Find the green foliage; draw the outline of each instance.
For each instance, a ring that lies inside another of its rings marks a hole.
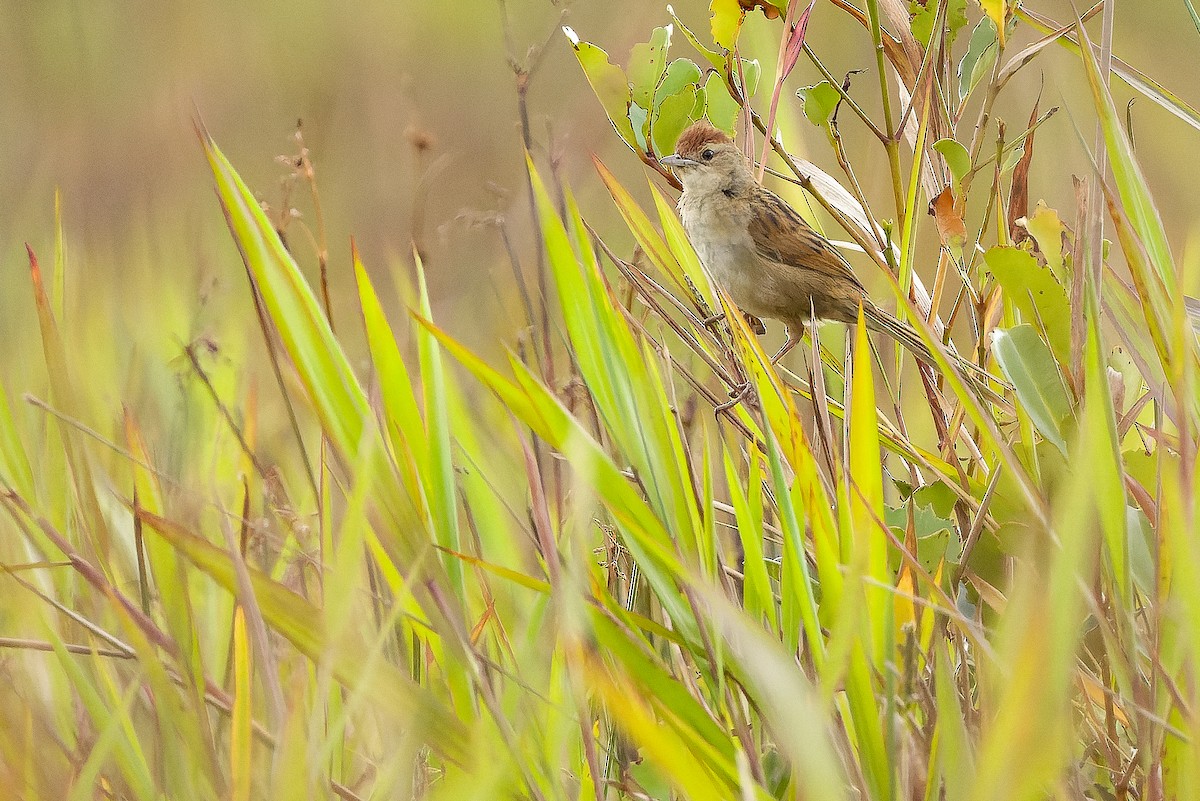
[[[1058,371],[1057,363],[1045,343],[1031,325],[1021,325],[1008,330],[997,330],[993,335],[992,349],[998,364],[1014,387],[1023,409],[1029,416],[1040,433],[1065,453],[1067,447],[1064,424],[1071,411],[1070,401]]]
[[[569,28],[563,28],[588,79],[615,129],[625,142],[648,162],[671,152],[678,136],[687,125],[705,117],[722,130],[732,132],[740,106],[730,87],[746,97],[754,95],[761,77],[761,65],[754,59],[730,59],[704,48],[688,28],[676,18],[672,26],[654,28],[650,41],[633,46],[626,71],[612,64],[604,50],[582,40]],[[672,31],[677,25],[688,40],[713,65],[706,77],[697,64],[686,57],[668,60]]]
[[[826,125],[840,100],[840,96],[835,88],[827,81],[823,81],[815,85],[799,89],[796,93],[803,107],[805,115],[809,122],[818,127]]]
[[[960,102],[964,102],[991,69],[997,59],[998,45],[997,29],[992,19],[984,18],[975,27],[970,38],[968,47],[958,67],[958,97]]]
[[[1016,247],[998,246],[988,250],[984,257],[988,269],[1003,290],[1006,301],[1019,312],[1023,320],[1036,326],[1049,343],[1056,357],[1065,362],[1070,352],[1070,311],[1066,290],[1057,280],[1049,267],[1040,263],[1030,252]]]
[[[1200,355],[1183,293],[1197,258],[1177,258],[1142,164],[1156,154],[1134,147],[1082,28],[1082,49],[1063,34],[993,70],[1029,11],[993,1],[965,44],[965,2],[908,4],[866,4],[861,42],[918,97],[903,127],[886,79],[874,106],[825,79],[798,93],[850,189],[794,158],[779,160],[855,236],[895,303],[929,350],[922,365],[878,345],[861,317],[844,338],[819,327],[780,365],[692,250],[668,196],[655,185],[640,195],[594,162],[621,224],[599,223],[610,202],[574,192],[530,150],[526,163],[544,292],[506,360],[477,353],[427,284],[423,251],[415,246],[382,282],[354,247],[332,286],[355,306],[354,322],[334,321],[264,207],[206,131],[199,132],[220,205],[249,280],[244,309],[221,323],[244,334],[260,324],[261,366],[236,349],[219,364],[193,343],[183,346],[184,370],[204,409],[174,428],[121,377],[94,393],[96,336],[83,337],[63,292],[75,273],[57,223],[52,273],[28,255],[44,374],[29,395],[53,414],[23,416],[8,364],[0,394],[0,496],[5,510],[4,575],[6,673],[22,703],[0,705],[0,772],[21,798],[193,798],[894,799],[1194,798],[1200,785],[1196,676],[1200,663],[1200,547],[1194,534]],[[655,28],[621,68],[600,47],[571,38],[576,59],[618,135],[650,166],[701,115],[727,130],[768,127],[753,107],[763,65],[782,61],[755,50],[745,17],[784,35],[789,3],[713,0],[711,48],[680,23]],[[1075,55],[1113,175],[1079,211],[1033,203],[1022,153],[1068,196],[1076,164],[1002,137],[990,113],[963,115],[964,102],[989,104],[1052,43]],[[839,101],[879,136],[896,206],[891,222],[873,215],[889,201],[861,196],[863,165],[828,122]],[[958,65],[957,99],[945,99],[916,75],[950,76]],[[699,62],[669,54],[675,30],[699,52]],[[946,47],[926,52],[938,13],[946,22]],[[382,287],[394,282],[410,302],[400,315]],[[1110,252],[1095,232],[1102,217],[1114,241]],[[1185,120],[1195,112],[1154,89]]]
[[[939,7],[945,5],[946,7],[944,28],[947,46],[952,46],[960,30],[968,24],[967,13],[967,0],[910,0],[909,12],[911,16],[911,27],[913,35],[922,46],[927,48],[934,33],[934,26],[937,22]]]
[[[939,153],[944,159],[956,183],[960,186],[965,176],[971,171],[971,164],[970,155],[964,146],[953,139],[940,139],[932,145],[932,149]]]

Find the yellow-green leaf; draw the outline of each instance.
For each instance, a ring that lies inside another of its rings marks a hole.
[[[1066,454],[1066,441],[1063,431],[1063,421],[1071,414],[1070,402],[1053,356],[1034,328],[1029,325],[1022,325],[1006,330],[998,330],[993,333],[992,350],[1002,370],[1014,387],[1019,401],[1039,432]]]
[[[624,141],[632,147],[636,147],[636,137],[629,117],[632,98],[629,82],[623,70],[610,62],[608,55],[604,50],[590,43],[581,41],[571,28],[564,27],[564,31],[571,43],[577,58],[592,88],[614,128]]]
[[[1001,48],[1005,47],[1005,29],[1008,13],[1007,0],[979,0],[982,9],[992,21],[997,29]]]
[[[1006,298],[1022,315],[1022,322],[1037,325],[1043,329],[1054,353],[1060,361],[1067,361],[1070,351],[1070,310],[1066,291],[1048,268],[1038,263],[1032,254],[1017,247],[996,246],[988,250],[984,257],[988,269],[1003,288]]]
[[[711,15],[711,29],[714,43],[728,51],[734,49],[745,15],[745,11],[737,0],[712,0],[710,7]]]

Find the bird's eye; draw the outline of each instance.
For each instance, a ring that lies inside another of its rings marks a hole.
[[[705,149],[702,154],[702,158],[706,161],[711,161],[716,153],[711,149]]]

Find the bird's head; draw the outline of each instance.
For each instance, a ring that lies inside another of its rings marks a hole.
[[[729,136],[705,121],[699,121],[688,127],[679,137],[674,154],[661,159],[661,163],[672,168],[686,190],[707,190],[724,188],[737,179],[750,175],[743,156]]]

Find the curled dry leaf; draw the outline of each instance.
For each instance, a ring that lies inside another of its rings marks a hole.
[[[749,12],[759,8],[767,19],[777,19],[781,14],[779,8],[768,0],[738,0],[738,4],[744,11]]]
[[[1034,141],[1040,98],[1034,104],[1029,120],[1029,132],[1025,142],[1023,153],[1014,170],[1011,183],[1008,219],[1011,240],[1015,245],[1028,238],[1028,232],[1017,222],[1028,214],[1028,178],[1034,151]]]
[[[948,186],[930,202],[929,213],[934,216],[940,239],[943,245],[955,253],[960,253],[967,235],[964,221],[952,188]]]

